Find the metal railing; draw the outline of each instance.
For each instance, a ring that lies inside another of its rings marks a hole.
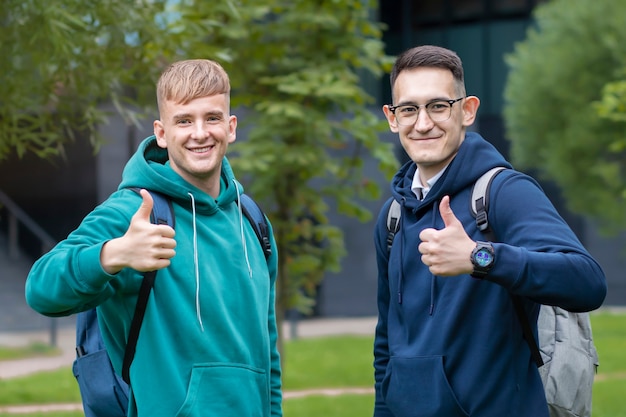
[[[6,209],[7,215],[8,254],[10,259],[16,260],[19,256],[19,230],[18,225],[21,223],[37,240],[40,244],[41,255],[47,253],[57,242],[10,198],[7,194],[0,190],[0,208]],[[50,326],[49,330],[50,338],[50,345],[57,346],[57,338],[58,328],[56,318],[50,318]]]

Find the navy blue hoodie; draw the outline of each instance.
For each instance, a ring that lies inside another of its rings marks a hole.
[[[375,417],[391,416],[396,417],[519,416],[548,417],[548,412],[542,382],[525,340],[511,300],[511,293],[524,297],[526,311],[537,337],[536,324],[540,303],[560,306],[572,311],[589,311],[600,307],[606,294],[606,283],[603,271],[585,249],[534,180],[525,174],[509,169],[499,174],[493,182],[490,193],[489,219],[499,243],[494,243],[495,263],[485,280],[475,279],[468,275],[449,277],[435,277],[421,261],[418,249],[420,231],[426,228],[442,229],[444,224],[439,212],[439,204],[442,197],[449,194],[452,210],[473,240],[486,240],[476,226],[470,211],[470,197],[473,184],[483,173],[496,166],[512,167],[495,148],[476,133],[467,133],[458,153],[423,201],[419,201],[410,189],[417,166],[412,161],[403,166],[392,181],[392,195],[402,206],[401,226],[388,252],[386,218],[391,199],[383,206],[377,222],[375,237],[378,271],[378,303],[379,315],[374,346],[376,399]]]

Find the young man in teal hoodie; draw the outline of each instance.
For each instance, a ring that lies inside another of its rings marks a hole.
[[[154,122],[154,135],[144,140],[125,168],[119,189],[86,217],[77,229],[34,264],[26,282],[26,297],[30,307],[43,314],[53,316],[69,315],[97,306],[102,333],[114,367],[120,374],[127,335],[144,271],[158,270],[155,285],[148,303],[130,373],[132,393],[128,416],[150,417],[199,416],[241,417],[246,416],[273,417],[282,416],[281,375],[275,315],[276,250],[267,260],[249,221],[245,219],[238,201],[244,189],[235,178],[225,155],[229,144],[236,140],[237,117],[230,114],[230,81],[220,64],[209,60],[188,60],[174,63],[165,70],[158,81],[157,94],[160,118]],[[149,221],[153,203],[145,188],[167,195],[173,204],[177,232],[167,225],[154,225]],[[130,188],[143,189],[139,195]],[[270,230],[272,248],[276,247]]]
[[[466,94],[461,60],[455,53],[445,48],[426,45],[407,50],[398,57],[391,73],[393,105],[383,106],[391,131],[399,134],[400,142],[411,160],[402,167],[392,181],[392,194],[402,207],[401,224],[390,251],[387,245],[387,213],[392,199],[383,206],[376,226],[375,241],[378,270],[378,303],[379,315],[374,345],[376,402],[374,417],[549,417],[541,379],[515,312],[511,294],[521,297],[535,337],[540,303],[559,306],[572,311],[589,311],[600,307],[606,295],[606,283],[602,269],[585,249],[533,179],[512,169],[503,170],[493,181],[489,197],[489,222],[498,242],[487,242],[470,211],[470,192],[475,181],[492,167],[512,167],[495,148],[478,134],[466,130],[474,122],[480,102],[478,97]]]

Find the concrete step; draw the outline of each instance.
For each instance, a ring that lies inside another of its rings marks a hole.
[[[0,332],[29,331],[45,330],[50,328],[54,320],[57,326],[74,326],[74,320],[69,318],[53,319],[40,315],[29,307],[25,301],[24,288],[27,276],[34,261],[22,253],[18,253],[16,257],[9,256],[7,239],[3,232],[0,232]]]

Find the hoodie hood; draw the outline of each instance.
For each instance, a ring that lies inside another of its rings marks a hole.
[[[192,185],[171,169],[167,150],[159,147],[154,135],[143,140],[137,152],[131,157],[123,172],[119,189],[136,187],[149,189],[166,195],[174,201],[184,207],[189,207],[191,194],[193,196],[195,209],[198,213],[209,214],[216,212],[219,208],[224,207],[236,201],[239,194],[243,193],[243,186],[236,181],[230,165],[226,157],[222,159],[220,195],[215,200],[211,196]]]
[[[441,177],[435,184],[423,201],[419,201],[411,189],[413,178],[417,168],[416,164],[412,161],[407,162],[394,177],[391,183],[391,190],[394,198],[412,211],[427,210],[434,202],[438,202],[444,195],[453,195],[473,184],[481,175],[490,169],[499,166],[513,168],[494,146],[488,142],[478,134],[473,132],[467,132],[464,140],[459,148],[458,152]]]

